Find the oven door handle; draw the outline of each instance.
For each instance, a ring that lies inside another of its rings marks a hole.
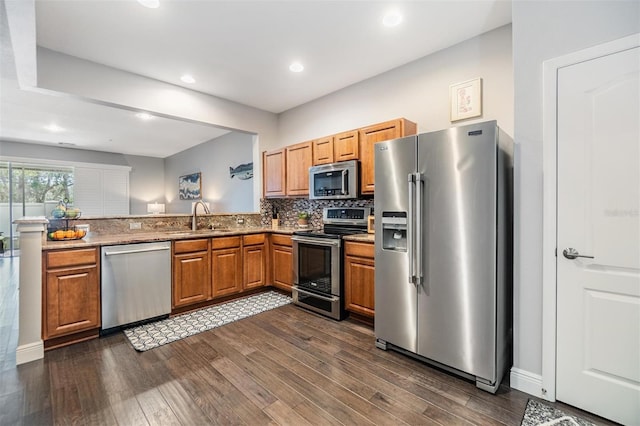
[[[322,246],[333,247],[339,247],[341,239],[317,238],[309,238],[295,235],[291,237],[293,241]]]
[[[330,297],[318,295],[317,293],[310,292],[302,289],[298,286],[295,285],[291,287],[300,293],[310,296],[315,297],[319,299],[331,302],[335,302],[335,301],[339,300],[338,297],[334,296]]]

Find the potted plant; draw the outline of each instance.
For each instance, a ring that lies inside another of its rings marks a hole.
[[[308,212],[299,212],[298,215],[298,225],[303,226],[307,226],[308,224],[309,216],[310,216]]]

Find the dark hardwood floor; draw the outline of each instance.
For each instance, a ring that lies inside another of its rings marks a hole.
[[[339,323],[289,305],[142,353],[135,352],[122,333],[47,352],[44,359],[15,367],[17,291],[6,284],[17,276],[17,261],[8,265],[0,261],[0,357],[0,425],[81,424],[92,425],[203,424],[276,425],[366,425],[459,425],[519,425],[529,396],[502,384],[496,396],[479,390],[471,383],[394,352],[386,352],[375,348],[373,329],[348,319]],[[561,409],[587,417],[596,423],[603,422],[562,404],[555,404]]]

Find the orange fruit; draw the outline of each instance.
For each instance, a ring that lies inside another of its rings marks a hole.
[[[71,230],[67,230],[65,233],[65,238],[75,238],[75,231]]]
[[[65,236],[65,231],[61,230],[56,230],[58,231],[55,231],[53,235],[54,235],[54,239],[59,240],[63,239]]]

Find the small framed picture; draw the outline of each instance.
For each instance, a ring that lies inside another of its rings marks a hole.
[[[450,122],[481,116],[482,114],[482,78],[477,78],[472,80],[450,85]]]
[[[201,172],[191,174],[182,176],[179,177],[179,200],[196,200],[201,199]]]

